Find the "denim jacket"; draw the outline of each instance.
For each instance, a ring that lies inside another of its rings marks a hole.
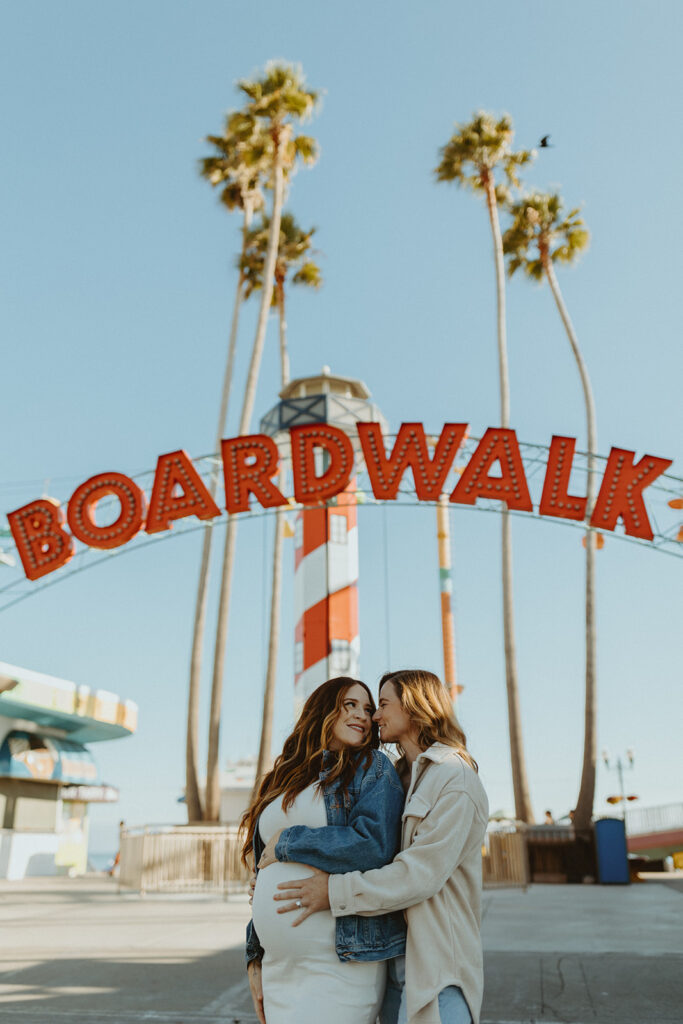
[[[364,871],[383,866],[391,861],[400,848],[401,817],[404,803],[404,792],[395,769],[384,753],[372,749],[372,761],[366,769],[364,754],[346,794],[338,781],[323,790],[328,826],[319,828],[293,826],[282,831],[275,849],[276,858],[282,862],[298,862],[334,874],[355,870]],[[405,948],[405,922],[401,911],[372,917],[350,916],[336,918],[336,951],[340,960],[381,961],[402,953]],[[247,928],[246,960],[262,959],[264,953],[251,920]],[[254,836],[254,856],[257,863],[264,847],[257,827]],[[320,780],[324,779],[332,769],[325,766],[334,756],[326,750]]]

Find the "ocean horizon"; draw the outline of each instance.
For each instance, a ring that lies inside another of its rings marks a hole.
[[[88,852],[88,863],[90,868],[96,871],[107,871],[111,866],[115,857],[115,852]]]

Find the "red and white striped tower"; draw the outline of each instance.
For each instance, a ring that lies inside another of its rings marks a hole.
[[[358,583],[359,575],[356,482],[354,477],[343,491],[322,506],[303,509],[297,512],[295,526],[294,616],[295,620],[294,671],[294,702],[296,715],[312,691],[326,679],[339,675],[358,676],[360,648],[358,609]],[[378,408],[368,401],[370,393],[362,381],[332,375],[326,366],[320,375],[293,380],[280,394],[281,402],[261,421],[261,430],[284,442],[283,432],[294,426],[315,423],[327,423],[342,429],[355,441],[357,420],[386,423]]]
[[[336,505],[299,511],[296,518],[294,596],[295,620],[295,704],[300,707],[307,697],[320,683],[335,675],[358,676],[359,666],[358,583],[359,578],[356,485],[355,478],[337,498]]]

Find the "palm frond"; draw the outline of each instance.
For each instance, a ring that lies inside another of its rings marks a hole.
[[[310,257],[314,252],[311,241],[316,230],[314,227],[306,231],[301,228],[291,212],[285,210],[281,217],[275,275],[283,284],[288,276],[294,272],[292,283],[311,286],[317,288],[322,284],[322,276],[319,268]],[[245,235],[244,253],[238,264],[245,278],[249,296],[256,288],[261,288],[270,228],[270,219],[266,214],[262,214],[258,221]]]
[[[301,121],[312,115],[320,96],[319,92],[307,88],[301,66],[279,61],[268,62],[262,77],[252,80],[241,80],[237,86],[250,100],[247,110],[253,116],[265,119],[273,123],[283,123],[289,116]]]
[[[207,135],[206,140],[216,152],[199,160],[199,172],[213,187],[221,187],[220,201],[228,210],[243,209],[248,205],[255,210],[263,205],[262,189],[272,163],[272,141],[255,118],[239,111],[226,114],[224,135]]]
[[[300,135],[293,140],[296,153],[306,165],[312,166],[317,160],[319,156],[319,146],[316,140],[310,136]]]
[[[483,190],[490,175],[494,175],[499,165],[504,172],[508,186],[519,187],[518,170],[533,160],[533,151],[512,152],[514,133],[512,121],[508,114],[497,118],[485,111],[474,112],[470,121],[463,124],[456,123],[455,131],[449,140],[439,151],[440,160],[434,172],[437,182],[451,182],[468,187],[475,191]],[[508,201],[504,195],[502,201]]]
[[[318,289],[322,284],[322,277],[320,269],[317,264],[312,261],[307,261],[297,270],[292,279],[292,284],[309,286]]]
[[[526,275],[537,280],[544,275],[544,256],[553,262],[568,264],[573,263],[589,243],[590,235],[580,216],[580,207],[573,208],[565,216],[562,196],[557,192],[543,192],[537,191],[523,196],[517,201],[508,205],[511,222],[503,237],[503,248],[508,260],[508,272],[512,274],[523,265]]]

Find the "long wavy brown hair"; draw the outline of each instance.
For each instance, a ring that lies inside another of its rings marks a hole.
[[[342,709],[345,695],[352,686],[359,684],[366,690],[373,715],[377,707],[366,683],[349,677],[336,677],[320,685],[307,699],[297,722],[270,771],[265,775],[259,786],[255,797],[241,820],[240,829],[245,837],[241,857],[243,864],[250,866],[249,857],[254,848],[254,834],[259,816],[265,807],[278,797],[282,797],[282,806],[285,811],[292,805],[297,795],[318,779],[323,766],[324,751],[328,750],[335,725]],[[361,748],[344,746],[335,752],[336,758],[324,780],[319,780],[319,790],[328,787],[339,780],[343,789],[347,789],[364,755],[366,768],[371,761],[371,750],[379,747],[378,725],[373,721],[366,741]]]
[[[381,678],[378,691],[381,697],[382,687],[388,682],[392,683],[397,693],[403,710],[409,717],[418,730],[417,742],[422,751],[437,742],[451,746],[469,766],[478,772],[478,764],[467,750],[466,737],[456,718],[448,692],[438,676],[426,670],[401,670],[384,674]],[[405,754],[398,743],[401,756]]]

